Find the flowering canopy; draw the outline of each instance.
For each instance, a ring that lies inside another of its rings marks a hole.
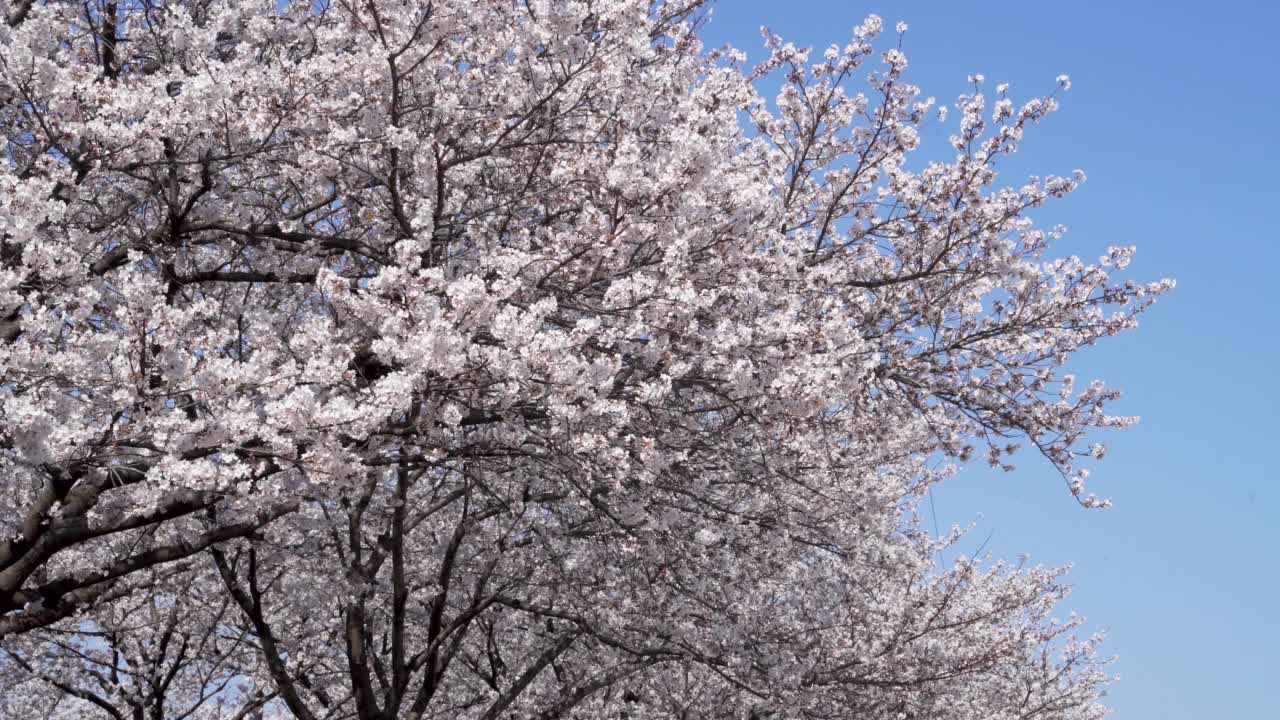
[[[1076,189],[1084,174],[996,186],[996,166],[1057,103],[1052,95],[1016,105],[1005,87],[960,96],[950,160],[908,163],[922,126],[946,113],[904,80],[905,54],[874,49],[883,24],[873,15],[819,58],[766,33],[770,58],[752,69],[735,50],[705,51],[698,38],[701,0],[378,0],[323,2],[91,0],[87,3],[9,1],[0,35],[0,122],[7,148],[0,172],[0,633],[0,713],[215,718],[636,717],[1097,718],[1104,675],[1092,639],[1051,618],[1061,572],[964,559],[940,568],[936,552],[956,539],[926,536],[913,514],[917,498],[977,450],[996,466],[1026,443],[1060,471],[1081,504],[1105,504],[1083,490],[1086,432],[1131,422],[1104,412],[1115,393],[1097,382],[1078,388],[1062,367],[1075,350],[1123,330],[1171,283],[1115,282],[1133,250],[1115,247],[1096,264],[1047,254],[1062,229],[1037,229],[1025,211]],[[776,79],[782,91],[767,101],[757,88]]]

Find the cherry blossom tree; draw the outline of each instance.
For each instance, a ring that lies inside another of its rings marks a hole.
[[[919,498],[978,454],[1000,468],[1024,444],[1058,470],[1081,505],[1106,505],[1084,489],[1089,431],[1132,422],[1105,412],[1116,393],[1097,381],[1078,387],[1065,367],[1073,352],[1126,329],[1170,284],[1114,279],[1134,250],[1114,247],[1094,264],[1055,252],[1062,228],[1039,229],[1026,212],[1076,189],[1084,174],[997,185],[997,167],[1070,84],[1017,105],[1003,85],[988,93],[980,76],[953,107],[959,117],[945,158],[917,161],[922,125],[948,122],[944,106],[906,82],[907,58],[873,15],[819,57],[765,32],[769,58],[753,68],[737,50],[703,48],[701,0],[377,0],[300,3],[15,0],[0,9],[0,124],[7,144],[0,176],[0,636],[6,697],[28,709],[54,696],[83,715],[224,718],[629,717],[1099,718],[1107,676],[1096,638],[1052,617],[1066,590],[1058,570],[971,559],[937,562],[962,534],[930,537],[916,517]]]
[[[100,603],[85,622],[29,632],[6,643],[0,663],[0,715],[7,717],[39,717],[77,719],[100,716],[120,720],[135,718],[256,718],[275,695],[273,688],[253,682],[260,659],[252,646],[256,638],[230,621],[234,605],[229,597],[202,587],[198,577],[192,585],[171,583],[142,590],[110,603]]]

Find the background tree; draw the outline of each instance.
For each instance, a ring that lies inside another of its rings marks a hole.
[[[30,632],[7,640],[0,663],[0,714],[6,717],[63,718],[109,717],[115,720],[136,720],[169,718],[261,720],[261,712],[275,694],[271,686],[254,682],[260,660],[253,636],[230,623],[231,598],[203,588],[172,581],[96,607],[91,617],[84,622]],[[191,575],[178,580],[197,580]]]
[[[913,166],[920,125],[941,112],[902,79],[907,60],[895,47],[870,64],[882,21],[873,16],[820,59],[766,34],[772,57],[752,69],[735,50],[704,52],[696,33],[700,2],[371,2],[356,3],[121,3],[10,5],[0,65],[7,158],[0,181],[4,222],[0,407],[6,544],[0,546],[0,635],[81,627],[149,585],[162,593],[190,575],[205,604],[235,610],[217,622],[252,640],[260,662],[234,665],[254,687],[272,687],[269,711],[299,718],[793,716],[1094,718],[1104,676],[1090,640],[1051,619],[1059,572],[966,560],[940,568],[933,558],[957,537],[928,538],[913,513],[918,497],[980,448],[995,466],[1026,442],[1060,470],[1080,503],[1097,506],[1076,463],[1089,429],[1127,424],[1104,410],[1116,393],[1095,382],[1078,391],[1062,367],[1075,350],[1125,329],[1169,283],[1112,282],[1133,251],[1116,247],[1097,264],[1045,255],[1060,230],[1037,230],[1025,211],[1074,189],[1083,175],[996,188],[996,165],[1057,102],[1051,94],[1016,107],[1003,88],[960,98],[953,159]],[[40,667],[16,651],[11,660],[39,683]],[[757,90],[774,77],[783,88],[771,104]]]

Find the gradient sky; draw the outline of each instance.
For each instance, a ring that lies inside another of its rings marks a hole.
[[[1280,301],[1280,182],[1280,99],[1280,4],[1260,0],[1015,2],[776,0],[720,0],[705,33],[709,45],[729,43],[761,59],[760,25],[799,45],[844,44],[866,12],[907,23],[908,80],[948,104],[966,89],[966,75],[984,73],[988,89],[1009,81],[1015,102],[1052,90],[1056,75],[1070,73],[1074,86],[1049,121],[1031,129],[1003,180],[1016,186],[1030,173],[1065,175],[1082,167],[1090,178],[1077,194],[1035,212],[1045,227],[1061,222],[1071,229],[1058,251],[1095,259],[1107,245],[1138,245],[1128,276],[1141,280],[1175,277],[1178,289],[1148,314],[1139,330],[1101,345],[1073,363],[1081,381],[1098,376],[1126,391],[1115,412],[1143,416],[1138,427],[1105,437],[1110,453],[1094,470],[1089,490],[1116,502],[1113,510],[1083,510],[1047,463],[1023,452],[1017,472],[1004,476],[975,466],[937,490],[934,500],[940,525],[977,523],[962,551],[971,552],[989,538],[987,549],[1010,560],[1029,552],[1032,563],[1073,564],[1074,592],[1063,609],[1087,615],[1093,628],[1106,628],[1121,680],[1108,695],[1116,720],[1280,720],[1280,552],[1275,452],[1280,443]],[[952,150],[928,134],[920,154],[949,160]]]

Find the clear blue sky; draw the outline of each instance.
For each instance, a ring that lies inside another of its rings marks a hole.
[[[1106,1],[981,3],[936,1],[720,0],[706,34],[710,44],[730,43],[760,59],[760,24],[794,42],[819,48],[845,41],[866,12],[911,24],[905,43],[909,80],[948,103],[966,89],[965,75],[984,73],[989,87],[1009,81],[1016,99],[1050,91],[1057,74],[1070,73],[1074,84],[1057,113],[1027,136],[1009,184],[1032,172],[1066,174],[1080,166],[1090,178],[1076,195],[1043,208],[1036,217],[1048,226],[1061,221],[1071,229],[1059,251],[1094,259],[1106,245],[1138,245],[1130,276],[1143,281],[1175,276],[1179,287],[1148,315],[1140,330],[1102,345],[1074,363],[1080,377],[1101,377],[1126,391],[1117,412],[1143,416],[1140,426],[1105,438],[1111,453],[1094,469],[1091,490],[1116,502],[1110,511],[1078,508],[1047,463],[1023,454],[1018,471],[1005,477],[975,467],[938,490],[935,497],[941,525],[978,520],[967,552],[991,535],[987,548],[1009,559],[1028,551],[1034,563],[1075,563],[1070,607],[1108,631],[1122,681],[1109,694],[1116,720],[1280,720],[1280,494],[1275,460],[1280,439],[1280,231],[1280,49],[1280,3],[1240,0],[1205,2]],[[949,159],[951,150],[927,137],[921,152]]]

